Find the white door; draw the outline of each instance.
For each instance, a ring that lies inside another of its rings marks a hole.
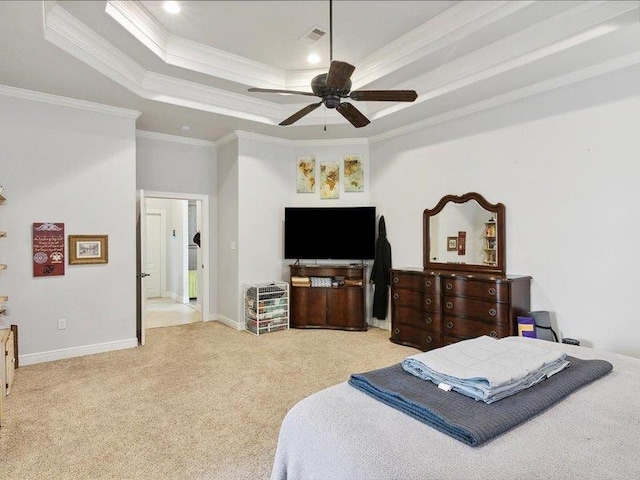
[[[146,211],[144,190],[137,191],[136,213],[137,227],[137,254],[136,295],[137,299],[136,318],[136,327],[138,340],[141,346],[145,344],[146,314],[145,278],[149,275],[144,271],[146,260],[145,249],[146,243]]]
[[[162,284],[161,279],[164,266],[163,265],[161,242],[164,234],[162,227],[162,218],[161,214],[154,212],[147,212],[146,219],[147,219],[146,230],[146,267],[145,271],[150,275],[146,280],[146,298],[154,298],[162,296]]]

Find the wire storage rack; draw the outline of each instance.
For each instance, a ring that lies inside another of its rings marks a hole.
[[[257,335],[280,330],[285,330],[289,328],[289,284],[286,282],[272,282],[244,286],[244,311],[245,325],[247,330]]]

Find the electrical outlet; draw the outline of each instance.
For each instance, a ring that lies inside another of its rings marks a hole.
[[[59,330],[63,330],[66,329],[66,319],[59,319],[58,322],[58,328]]]

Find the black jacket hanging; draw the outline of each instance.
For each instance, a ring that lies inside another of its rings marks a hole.
[[[390,285],[390,270],[392,266],[391,246],[386,237],[386,229],[384,215],[379,218],[378,233],[378,238],[376,242],[376,247],[375,258],[371,274],[370,281],[375,285],[372,312],[373,316],[381,320],[386,320],[388,304],[388,288]]]

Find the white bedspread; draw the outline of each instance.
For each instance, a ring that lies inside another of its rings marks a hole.
[[[271,480],[429,480],[481,480],[515,480],[640,479],[640,457],[636,454],[640,443],[640,359],[633,358],[587,348],[548,342],[550,346],[578,358],[600,358],[613,363],[613,372],[582,388],[548,410],[480,447],[470,447],[374,399],[345,383],[321,391],[296,404],[283,419]]]
[[[458,392],[486,403],[492,403],[524,389],[530,387],[567,367],[570,363],[566,359],[566,353],[549,347],[552,343],[547,342],[523,341],[517,337],[508,337],[497,339],[487,335],[459,342],[440,348],[407,357],[402,363],[403,368],[408,372],[418,377],[436,384],[446,386]]]

